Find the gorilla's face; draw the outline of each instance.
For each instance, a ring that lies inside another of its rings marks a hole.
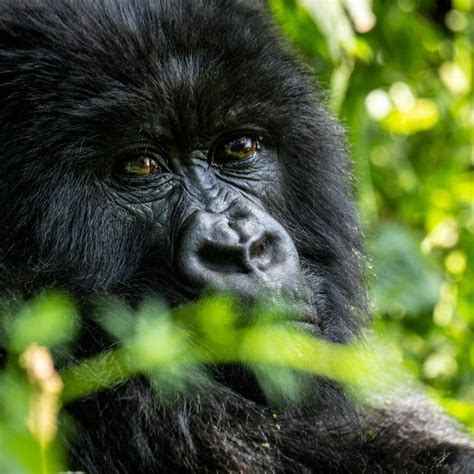
[[[161,282],[160,275],[173,276],[175,288],[185,294],[196,295],[204,288],[231,291],[240,297],[251,299],[259,295],[280,297],[296,301],[308,300],[307,290],[302,277],[297,250],[292,239],[282,224],[270,215],[266,203],[277,202],[281,189],[280,163],[276,148],[260,123],[250,123],[251,113],[246,123],[235,122],[227,127],[225,115],[221,127],[210,130],[208,139],[192,131],[186,134],[190,140],[185,142],[177,137],[172,128],[168,129],[161,123],[154,124],[147,134],[124,146],[127,152],[112,157],[109,171],[101,182],[106,198],[127,226],[145,225],[148,238],[143,245],[146,250],[130,280],[134,281],[139,273],[144,277],[155,274]],[[155,268],[158,256],[162,256],[162,263]]]
[[[329,338],[344,339],[356,325],[352,313],[359,297],[358,236],[346,182],[345,158],[339,129],[319,106],[309,76],[284,48],[263,14],[243,2],[208,1],[101,2],[6,2],[0,20],[0,155],[1,159],[0,200],[4,212],[0,218],[0,264],[6,268],[3,284],[29,293],[53,284],[79,293],[113,292],[134,301],[148,294],[160,295],[173,305],[195,298],[207,287],[231,291],[246,299],[263,296],[284,299],[327,317]]]

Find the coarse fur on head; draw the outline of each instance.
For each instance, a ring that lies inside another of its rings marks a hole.
[[[163,218],[152,205],[143,205],[137,192],[127,193],[110,182],[108,170],[121,149],[152,133],[165,131],[177,154],[205,148],[219,136],[237,128],[258,128],[275,157],[271,169],[256,173],[254,181],[269,181],[271,190],[258,194],[258,209],[262,208],[290,234],[299,256],[302,274],[311,294],[311,312],[322,338],[344,343],[358,333],[367,319],[362,274],[363,249],[353,204],[344,137],[340,125],[325,112],[309,71],[292,56],[264,12],[247,0],[4,0],[0,5],[0,197],[3,210],[0,220],[0,280],[3,291],[18,291],[27,296],[52,285],[64,288],[85,299],[100,292],[114,293],[132,301],[149,294],[159,295],[175,306],[197,296],[181,280],[168,256],[188,215],[181,210]],[[71,408],[80,426],[79,438],[70,448],[72,467],[89,472],[229,471],[250,472],[300,472],[324,470],[344,472],[414,470],[418,469],[445,470],[472,463],[471,446],[449,420],[422,402],[416,418],[408,409],[383,408],[366,414],[350,402],[336,383],[320,379],[311,402],[279,413],[218,381],[206,397],[164,404],[141,378],[83,401]],[[86,354],[104,349],[101,336],[87,334],[78,350]],[[172,223],[164,235],[155,226],[165,218]],[[242,192],[252,203],[255,195],[247,183]]]

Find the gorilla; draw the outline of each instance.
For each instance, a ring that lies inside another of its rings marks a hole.
[[[351,194],[352,185],[343,131],[324,109],[324,95],[314,87],[310,71],[295,58],[271,22],[262,4],[248,0],[2,0],[0,6],[0,282],[2,294],[20,293],[25,299],[44,289],[57,286],[72,293],[84,304],[82,333],[76,349],[76,357],[99,353],[108,348],[107,338],[87,314],[88,302],[100,294],[116,295],[132,306],[153,294],[175,307],[198,298],[206,287],[233,292],[247,302],[263,294],[285,298],[299,313],[307,332],[342,345],[360,334],[368,320],[363,279],[364,252]],[[225,472],[474,472],[474,444],[449,418],[417,394],[386,401],[368,410],[351,400],[337,383],[321,377],[307,402],[275,411],[259,394],[255,382],[243,372],[215,379],[207,395],[165,404],[144,378],[133,379],[68,406],[80,430],[68,446],[70,468],[90,473]]]

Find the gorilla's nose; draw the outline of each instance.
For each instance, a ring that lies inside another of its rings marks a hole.
[[[197,212],[188,220],[180,239],[176,261],[178,273],[191,285],[200,288],[209,287],[219,290],[228,290],[244,296],[254,296],[262,290],[275,291],[288,291],[292,293],[300,286],[301,278],[299,259],[294,244],[284,228],[268,214],[261,210],[246,207],[227,214],[216,214],[205,212]]]
[[[232,227],[232,223],[228,221],[227,225],[224,223],[217,239],[210,239],[204,238],[197,250],[197,254],[198,260],[204,271],[206,269],[212,272],[221,273],[249,273],[255,270],[265,271],[273,264],[278,256],[278,244],[275,236],[267,232],[256,230],[255,234],[249,238],[242,237],[241,234],[237,234]]]

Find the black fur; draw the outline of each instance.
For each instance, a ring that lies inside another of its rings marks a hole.
[[[61,286],[86,299],[103,290],[135,300],[144,294],[157,293],[174,305],[195,297],[192,289],[182,287],[163,251],[153,247],[154,231],[144,210],[131,218],[118,205],[122,195],[105,186],[108,161],[130,135],[137,136],[158,117],[172,132],[178,146],[213,135],[215,129],[246,125],[249,118],[268,131],[278,155],[278,194],[262,196],[261,203],[293,236],[314,304],[312,309],[323,337],[336,342],[347,342],[365,325],[367,315],[362,278],[363,250],[351,198],[349,173],[341,128],[324,110],[308,71],[293,58],[263,12],[249,2],[224,0],[6,0],[0,1],[0,251],[1,287],[5,293],[18,290],[27,297],[44,287]],[[207,396],[163,405],[144,380],[137,379],[81,402],[71,408],[82,430],[70,450],[72,467],[88,472],[147,473],[185,471],[300,472],[474,472],[473,445],[452,422],[424,400],[412,398],[403,402],[386,400],[379,408],[368,411],[352,404],[335,383],[320,380],[311,403],[275,413],[263,403],[258,403],[218,381]],[[102,337],[86,332],[79,350],[83,355],[104,349]],[[172,245],[174,231],[170,232],[164,245]]]

